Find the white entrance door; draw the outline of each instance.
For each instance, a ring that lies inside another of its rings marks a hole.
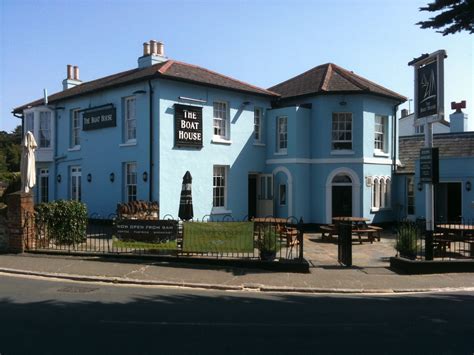
[[[273,175],[269,174],[262,174],[258,175],[257,184],[257,217],[262,217],[273,216],[274,211],[273,210]]]

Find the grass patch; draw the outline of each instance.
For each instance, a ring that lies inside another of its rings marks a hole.
[[[117,240],[113,240],[113,245],[112,243],[113,248],[134,249],[151,250],[149,249],[170,250],[177,250],[177,245],[176,240],[165,242],[167,243],[154,243],[138,242],[134,242]]]
[[[253,222],[184,222],[183,251],[188,252],[233,252],[252,253],[254,250],[254,243],[253,232],[254,226]]]

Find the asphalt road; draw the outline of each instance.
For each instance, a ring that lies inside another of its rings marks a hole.
[[[243,292],[222,292],[167,288],[132,287],[23,278],[0,275],[0,354],[176,354],[324,354],[329,353],[352,354],[382,354],[386,353],[427,354],[474,354],[474,293],[369,296],[270,294]]]

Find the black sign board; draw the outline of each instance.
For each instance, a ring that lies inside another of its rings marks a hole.
[[[108,108],[93,110],[94,109],[84,111],[83,116],[83,131],[99,129],[110,127],[116,127],[116,107],[110,107]]]
[[[202,121],[202,107],[198,107],[186,105],[174,104],[175,114],[175,147],[181,147],[202,148],[203,144]]]
[[[420,118],[437,114],[438,112],[438,84],[437,61],[435,61],[418,68],[417,83],[417,93],[418,97],[417,110],[417,118]]]
[[[420,182],[425,183],[430,183],[435,184],[439,182],[439,148],[420,148]]]
[[[178,222],[173,220],[121,220],[116,222],[116,232],[117,238],[123,241],[135,241],[151,243],[164,243],[172,240],[176,240],[178,229]]]

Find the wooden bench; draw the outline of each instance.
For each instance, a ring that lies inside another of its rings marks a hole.
[[[352,232],[353,235],[357,235],[358,237],[359,243],[362,244],[362,240],[361,237],[365,235],[367,235],[368,239],[372,245],[374,239],[374,235],[376,232],[376,230],[374,229],[369,228],[367,229],[353,229]]]
[[[328,225],[326,226],[322,225],[324,226],[320,226],[320,228],[322,239],[323,241],[328,240],[328,241],[332,240],[333,235],[337,235],[337,232],[334,226]]]
[[[375,235],[376,235],[378,241],[380,242],[381,240],[381,233],[383,230],[383,228],[376,226],[372,225],[368,225],[368,228],[372,229],[376,231]]]

